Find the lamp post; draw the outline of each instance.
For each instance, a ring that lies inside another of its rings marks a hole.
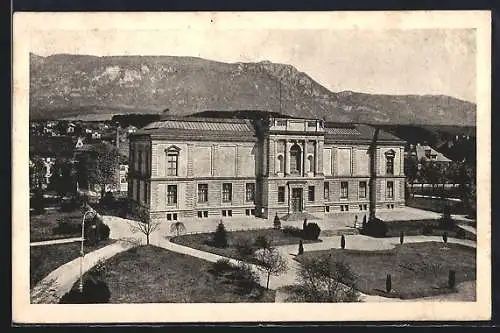
[[[91,209],[84,213],[82,223],[81,245],[81,249],[80,253],[81,257],[80,266],[80,277],[79,288],[81,294],[83,291],[83,270],[84,250],[84,233],[85,219],[87,215],[88,214],[95,215],[95,212]]]

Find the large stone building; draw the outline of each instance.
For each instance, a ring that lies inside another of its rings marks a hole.
[[[375,208],[393,209],[404,206],[404,141],[390,134],[366,125],[326,123],[322,120],[275,117],[268,116],[257,120],[184,117],[166,119],[152,123],[130,136],[129,175],[128,197],[136,208],[145,208],[153,219],[169,221],[190,218],[249,216],[272,218],[276,213],[281,216],[298,212],[304,212],[320,217],[333,212],[369,211]]]

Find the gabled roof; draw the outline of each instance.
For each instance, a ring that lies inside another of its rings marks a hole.
[[[451,160],[430,146],[428,145],[423,145],[417,144],[415,148],[417,159],[420,160],[423,158],[425,160],[439,162],[451,162]],[[426,151],[430,151],[430,155],[436,157],[434,158],[428,158],[426,155]]]
[[[354,141],[371,142],[374,138],[376,128],[365,124],[355,124],[335,123],[327,122],[325,125],[325,142],[329,143],[339,141]],[[402,139],[380,129],[377,140],[379,142],[405,142]]]
[[[198,118],[181,117],[176,119],[172,118],[167,119],[149,124],[131,136],[150,135],[154,138],[162,138],[182,140],[188,140],[209,141],[213,140],[226,141],[256,141],[257,139],[255,128],[250,120],[244,119]]]

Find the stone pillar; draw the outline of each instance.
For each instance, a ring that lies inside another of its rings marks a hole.
[[[324,142],[321,140],[319,140],[318,142],[317,140],[316,151],[315,153],[317,157],[316,160],[317,161],[316,168],[317,172],[316,170],[317,175],[323,175],[323,164],[324,164],[323,160]]]
[[[287,140],[285,138],[285,175],[290,175],[290,153],[291,143]]]
[[[276,154],[276,143],[274,139],[270,138],[269,139],[269,147],[268,166],[268,176],[271,176],[275,174]]]
[[[307,173],[305,169],[306,165],[306,161],[307,155],[306,156],[307,144],[307,140],[305,140],[303,141],[302,150],[302,162],[301,160],[302,168],[302,175],[303,177],[307,176]]]

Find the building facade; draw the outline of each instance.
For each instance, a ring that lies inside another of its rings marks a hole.
[[[365,125],[357,124],[334,124],[315,119],[306,119],[267,117],[258,120],[184,117],[167,119],[150,124],[130,136],[129,172],[128,197],[135,208],[147,209],[151,219],[170,221],[193,217],[201,219],[213,217],[252,216],[267,218],[305,212],[319,217],[335,212],[369,211],[370,207],[393,209],[404,206],[404,141],[390,134]]]

